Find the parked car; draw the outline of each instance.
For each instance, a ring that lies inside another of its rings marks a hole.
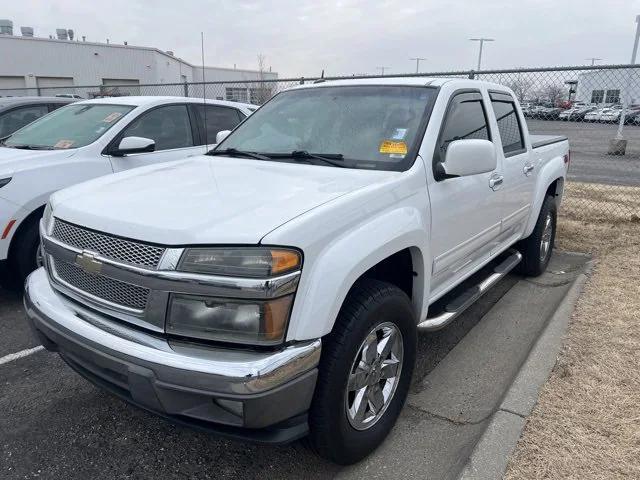
[[[570,157],[566,137],[530,136],[513,93],[501,85],[466,79],[383,78],[313,83],[279,93],[233,131],[218,133],[219,145],[208,154],[165,165],[155,165],[97,179],[54,193],[41,222],[45,266],[29,276],[25,292],[26,313],[43,346],[60,354],[81,375],[138,406],[181,423],[263,443],[292,441],[307,434],[316,451],[332,461],[346,464],[360,460],[382,442],[395,423],[407,396],[416,359],[417,331],[443,328],[516,265],[526,276],[543,273],[553,250],[558,208]],[[475,272],[477,284],[461,286]]]
[[[0,260],[8,273],[3,276],[10,280],[16,278],[22,280],[37,266],[38,224],[46,202],[52,192],[91,178],[137,167],[170,161],[204,153],[215,141],[215,134],[221,130],[232,129],[250,114],[249,105],[208,99],[205,106],[202,99],[178,97],[132,97],[81,101],[56,110],[5,138],[0,145]]]
[[[615,119],[619,119],[619,116],[622,109],[621,105],[615,105],[611,106],[606,106],[597,108],[597,109],[587,113],[584,117],[585,121],[596,122],[614,121]]]
[[[567,121],[581,121],[585,119],[586,114],[593,111],[597,109],[597,106],[591,105],[577,105],[565,110],[559,114],[559,119]]]
[[[4,97],[0,99],[0,139],[13,133],[24,126],[57,109],[74,101],[72,100],[53,97]]]

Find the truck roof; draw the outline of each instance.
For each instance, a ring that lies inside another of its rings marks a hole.
[[[483,85],[488,87],[506,91],[510,90],[503,85],[479,80],[474,80],[466,78],[446,77],[374,77],[370,78],[347,79],[331,80],[322,80],[293,87],[293,89],[321,87],[329,85],[334,86],[373,85],[389,85],[412,86],[430,86],[439,87],[445,84],[454,83],[459,83],[461,87],[467,87]]]

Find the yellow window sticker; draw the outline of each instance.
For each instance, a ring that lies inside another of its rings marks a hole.
[[[54,148],[62,149],[66,149],[71,147],[75,142],[72,140],[59,140],[54,146]]]
[[[104,117],[103,122],[107,123],[111,123],[113,122],[122,116],[123,115],[119,112],[114,112],[110,114],[105,118]]]
[[[383,154],[394,154],[407,155],[407,147],[406,143],[402,141],[398,141],[384,140],[380,145],[379,152]]]

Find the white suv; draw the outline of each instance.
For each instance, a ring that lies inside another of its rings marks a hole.
[[[38,247],[38,224],[49,196],[55,191],[92,178],[129,169],[183,158],[204,153],[212,146],[219,131],[232,129],[255,110],[255,106],[241,103],[207,100],[178,97],[121,97],[77,102],[50,113],[2,140],[0,147],[0,261],[3,269],[9,269],[9,279],[23,279],[36,267]]]

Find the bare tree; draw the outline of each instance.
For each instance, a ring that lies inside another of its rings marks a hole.
[[[267,101],[273,95],[271,85],[266,80],[266,56],[261,53],[257,55],[258,65],[258,78],[259,82],[256,84],[256,88],[251,96],[254,103],[261,105]]]
[[[506,84],[514,93],[516,97],[520,103],[524,102],[528,97],[533,85],[533,82],[520,74],[518,74],[516,78]]]
[[[551,84],[539,88],[534,94],[537,99],[550,104],[554,106],[559,106],[567,97],[567,90],[564,86]]]

